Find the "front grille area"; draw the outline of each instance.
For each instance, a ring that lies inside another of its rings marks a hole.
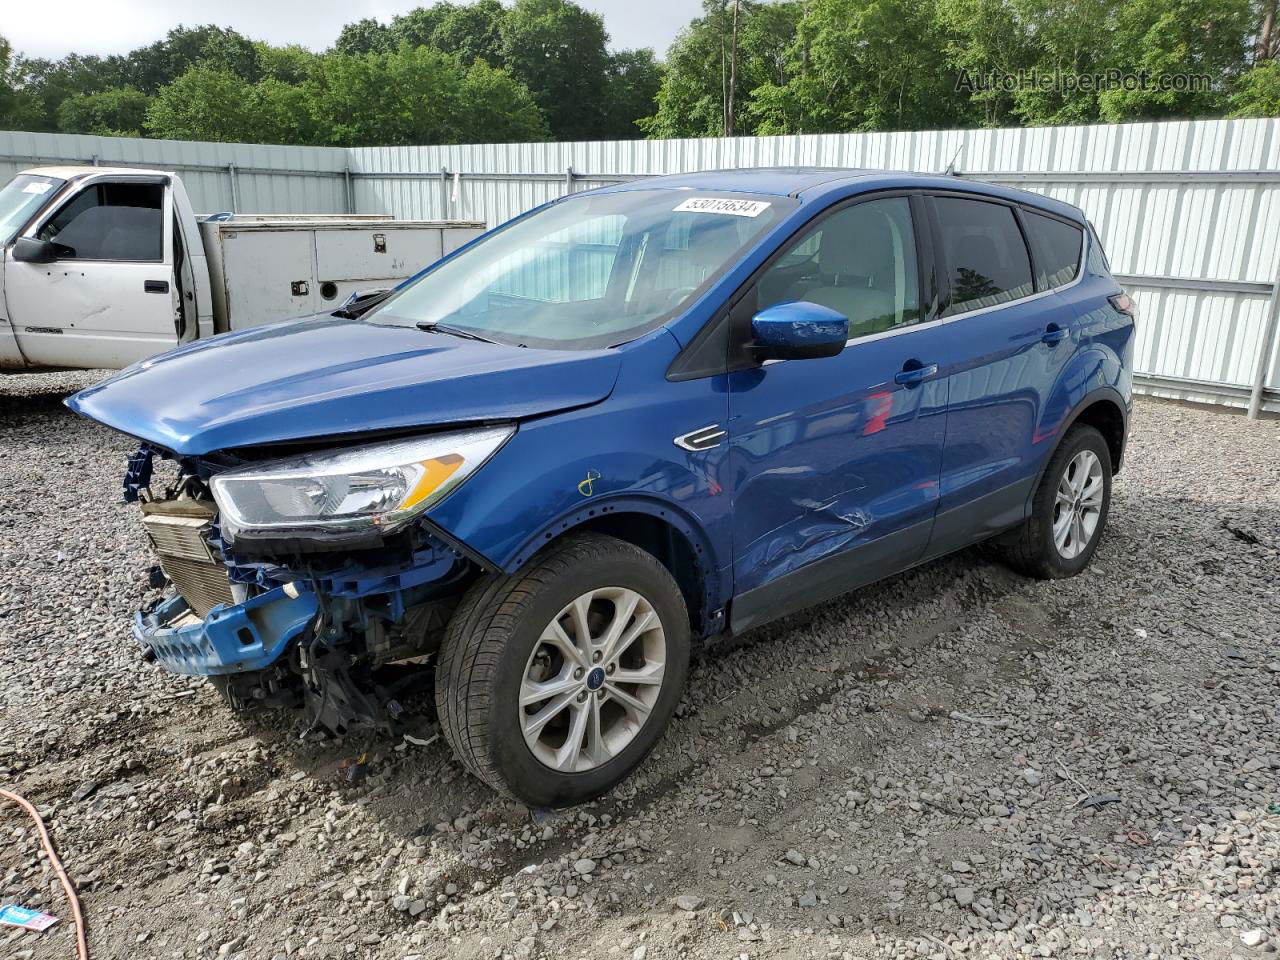
[[[235,603],[225,567],[208,542],[207,535],[216,512],[215,504],[207,501],[187,500],[170,500],[143,503],[143,524],[165,574],[173,583],[179,593],[199,616],[204,617],[215,605]]]

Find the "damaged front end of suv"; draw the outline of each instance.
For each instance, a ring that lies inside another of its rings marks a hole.
[[[147,653],[173,673],[209,676],[233,708],[304,707],[312,725],[341,735],[358,730],[387,730],[401,712],[396,690],[379,684],[375,671],[387,664],[424,658],[438,650],[444,628],[464,586],[485,568],[485,561],[421,521],[422,514],[479,467],[514,434],[514,425],[497,425],[255,462],[239,457],[180,457],[146,443],[130,458],[123,497],[140,503],[143,525],[159,562],[152,578],[167,591],[161,599],[135,616],[134,635]],[[155,458],[173,459],[177,477],[158,490],[153,488]]]

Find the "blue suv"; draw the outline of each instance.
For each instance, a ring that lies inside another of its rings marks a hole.
[[[302,707],[312,728],[344,733],[393,729],[408,689],[422,691],[428,672],[387,669],[398,662],[431,663],[442,732],[468,770],[497,789],[537,807],[576,804],[623,780],[654,746],[677,706],[695,640],[745,630],[980,541],[994,541],[1017,568],[1039,578],[1073,576],[1091,561],[1107,520],[1112,478],[1122,462],[1130,410],[1134,307],[1112,277],[1094,231],[1078,209],[1043,196],[955,178],[864,170],[758,169],[659,177],[565,197],[512,220],[397,287],[331,313],[227,334],[145,361],[69,399],[71,408],[142,441],[124,477],[158,559],[152,583],[166,592],[134,621],[145,652],[174,673],[209,676],[233,708]]]

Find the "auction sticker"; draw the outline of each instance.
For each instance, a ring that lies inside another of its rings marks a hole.
[[[769,202],[746,200],[715,198],[692,198],[684,201],[674,208],[674,212],[695,212],[719,214],[755,218],[771,206]]]

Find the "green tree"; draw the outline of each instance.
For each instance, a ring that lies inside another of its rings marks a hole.
[[[299,85],[304,81],[319,55],[299,45],[293,44],[280,47],[271,46],[265,43],[257,43],[257,54],[261,75],[265,79],[273,79],[289,84]]]
[[[528,88],[545,117],[552,133],[559,141],[598,138],[604,125],[607,109],[608,36],[600,16],[566,0],[517,0],[501,24],[503,61],[511,74]]]
[[[478,59],[468,67],[462,79],[459,98],[459,115],[454,122],[455,132],[450,142],[495,143],[511,143],[543,141],[549,138],[546,122],[528,90],[503,70],[493,68],[484,59]]]
[[[334,45],[334,50],[341,54],[356,55],[387,52],[394,47],[387,27],[373,18],[365,18],[343,26]]]
[[[1250,0],[1130,0],[1117,10],[1114,65],[1136,75],[1144,73],[1153,78],[1198,78],[1210,80],[1212,85],[1199,89],[1108,89],[1100,95],[1100,116],[1105,121],[1151,120],[1221,115],[1229,106],[1231,88],[1245,69],[1255,25]]]
[[[609,139],[637,139],[645,135],[638,122],[650,114],[662,82],[662,70],[651,49],[622,50],[609,55],[608,63],[604,126],[600,135]]]
[[[121,87],[107,90],[100,93],[74,95],[62,101],[57,112],[58,127],[62,132],[101,135],[143,137],[144,120],[151,101],[147,95],[133,88]]]
[[[477,0],[477,2],[462,6],[440,5],[449,8],[436,25],[431,35],[431,44],[442,51],[456,55],[463,64],[470,64],[480,59],[494,67],[504,67],[501,30],[507,11],[498,0]]]
[[[1280,117],[1280,61],[1272,59],[1259,64],[1245,74],[1231,100],[1232,115],[1238,117]]]
[[[762,110],[752,108],[763,88],[770,88],[766,95],[775,100],[772,89],[784,87],[795,72],[803,68],[802,53],[794,48],[802,7],[800,2],[769,3],[741,2],[738,9],[737,56],[734,56],[732,0],[703,0],[703,14],[680,32],[669,50],[654,114],[641,122],[641,127],[652,137],[719,136],[725,132],[728,116],[730,75],[734,80],[734,127],[737,134],[754,134]]]
[[[465,69],[455,57],[424,46],[411,47],[406,44],[391,53],[354,56],[331,53],[319,59],[304,86],[309,114],[318,140],[336,145],[413,144],[516,141],[546,138],[545,124],[528,90],[511,76],[479,60]]]
[[[145,126],[152,135],[158,138],[226,142],[252,142],[257,139],[259,128],[251,110],[252,84],[227,69],[198,63],[159,91],[145,118]]]
[[[126,59],[129,84],[150,95],[185,74],[193,65],[200,64],[232,73],[250,83],[260,79],[259,45],[233,30],[212,25],[192,27],[179,26],[169,31],[163,40],[131,52]]]
[[[440,2],[428,7],[418,7],[404,14],[393,17],[388,29],[388,37],[392,49],[406,45],[413,47],[433,45],[435,31],[449,14],[458,9],[453,3]]]
[[[1037,57],[1033,33],[1009,0],[938,0],[939,27],[947,34],[946,57],[956,71],[957,94],[968,98],[974,119],[987,127],[1014,126],[1020,122],[1017,94],[1001,85],[984,82],[993,75],[1018,76],[1035,65]]]
[[[4,37],[0,35],[0,127],[8,129],[17,116],[19,93],[16,86],[16,66],[11,45]]]
[[[757,102],[749,108],[760,133],[795,133],[946,128],[965,122],[968,100],[954,94],[955,77],[945,58],[946,41],[936,19],[932,0],[916,3],[905,0],[813,0],[799,25],[794,55],[802,63],[785,84],[767,84],[756,91]]]

